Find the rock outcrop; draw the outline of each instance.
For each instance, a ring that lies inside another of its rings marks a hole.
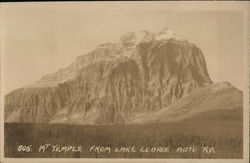
[[[228,82],[219,82],[221,83],[216,83],[208,85],[204,87],[194,91],[187,96],[182,98],[176,102],[161,110],[149,113],[144,113],[136,115],[131,123],[137,124],[140,123],[144,124],[147,123],[156,123],[175,122],[187,119],[191,117],[196,118],[202,114],[202,118],[208,120],[216,119],[222,121],[227,118],[227,119],[232,118],[236,116],[241,117],[240,119],[242,122],[243,114],[243,92],[233,86]],[[217,115],[210,116],[215,111]],[[228,116],[229,111],[232,115]],[[224,115],[220,113],[225,113]],[[192,120],[195,121],[195,119]]]
[[[75,62],[68,67],[42,77],[39,81],[29,86],[16,90],[5,96],[5,122],[30,122],[53,123],[95,124],[120,123],[129,123],[136,115],[150,112],[158,111],[174,103],[194,91],[212,83],[208,73],[205,60],[201,50],[195,45],[177,37],[173,31],[166,29],[157,33],[152,33],[145,31],[137,33],[131,32],[121,38],[119,42],[102,44],[90,53],[78,57]]]

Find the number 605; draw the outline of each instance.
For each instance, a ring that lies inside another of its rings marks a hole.
[[[28,146],[24,145],[19,145],[17,149],[19,152],[31,152],[32,151],[31,148],[32,145],[26,145]]]

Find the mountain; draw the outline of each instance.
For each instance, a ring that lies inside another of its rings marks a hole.
[[[162,121],[158,119],[166,119],[175,114],[180,114],[191,115],[205,111],[211,110],[214,108],[207,108],[205,100],[203,103],[205,107],[203,110],[203,105],[198,105],[193,109],[192,105],[193,101],[198,104],[202,97],[207,98],[213,95],[214,92],[200,91],[211,88],[217,90],[217,86],[213,85],[208,73],[204,56],[200,48],[193,44],[179,37],[171,30],[166,28],[158,32],[139,31],[141,32],[130,32],[120,38],[119,42],[101,44],[95,49],[87,54],[77,57],[75,61],[69,66],[54,73],[43,76],[40,80],[31,85],[25,87],[14,91],[5,96],[5,122],[26,122],[84,124],[142,123],[153,122]],[[222,100],[228,95],[230,99],[235,97],[242,98],[242,94],[237,94],[233,93],[238,90],[231,85],[233,91],[226,91],[230,88],[225,88]],[[216,101],[216,107],[224,108],[220,102],[221,97],[219,95],[207,103],[207,105]],[[176,116],[176,119],[182,119],[181,116]],[[167,117],[162,118],[163,114]],[[149,114],[154,115],[153,118]]]

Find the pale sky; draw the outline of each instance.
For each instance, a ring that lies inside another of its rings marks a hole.
[[[118,9],[95,9],[87,10],[78,6],[76,9],[55,7],[52,9],[33,7],[12,7],[4,8],[2,18],[1,28],[3,31],[3,38],[4,42],[3,51],[5,58],[5,93],[32,83],[40,79],[43,75],[54,72],[61,68],[67,67],[75,60],[77,56],[84,54],[94,49],[98,44],[117,39],[126,32],[142,30],[156,31],[168,27],[176,32],[180,36],[197,45],[203,51],[211,79],[215,82],[222,81],[228,81],[238,88],[243,89],[243,51],[242,46],[243,42],[242,21],[242,13],[238,11],[178,11],[153,8],[146,10],[135,10],[126,8]]]

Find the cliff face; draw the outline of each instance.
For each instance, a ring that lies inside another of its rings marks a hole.
[[[143,36],[134,33],[130,33],[122,37],[120,42],[103,44],[93,51],[85,55],[78,57],[72,65],[55,73],[44,76],[37,82],[32,85],[12,92],[5,97],[5,121],[10,122],[33,122],[56,123],[92,124],[105,123],[127,123],[131,121],[135,115],[160,110],[174,103],[179,99],[200,88],[212,83],[208,74],[204,57],[200,49],[187,41],[174,38],[170,32],[166,31],[157,35],[147,32],[143,32]],[[165,39],[159,39],[162,34]]]

